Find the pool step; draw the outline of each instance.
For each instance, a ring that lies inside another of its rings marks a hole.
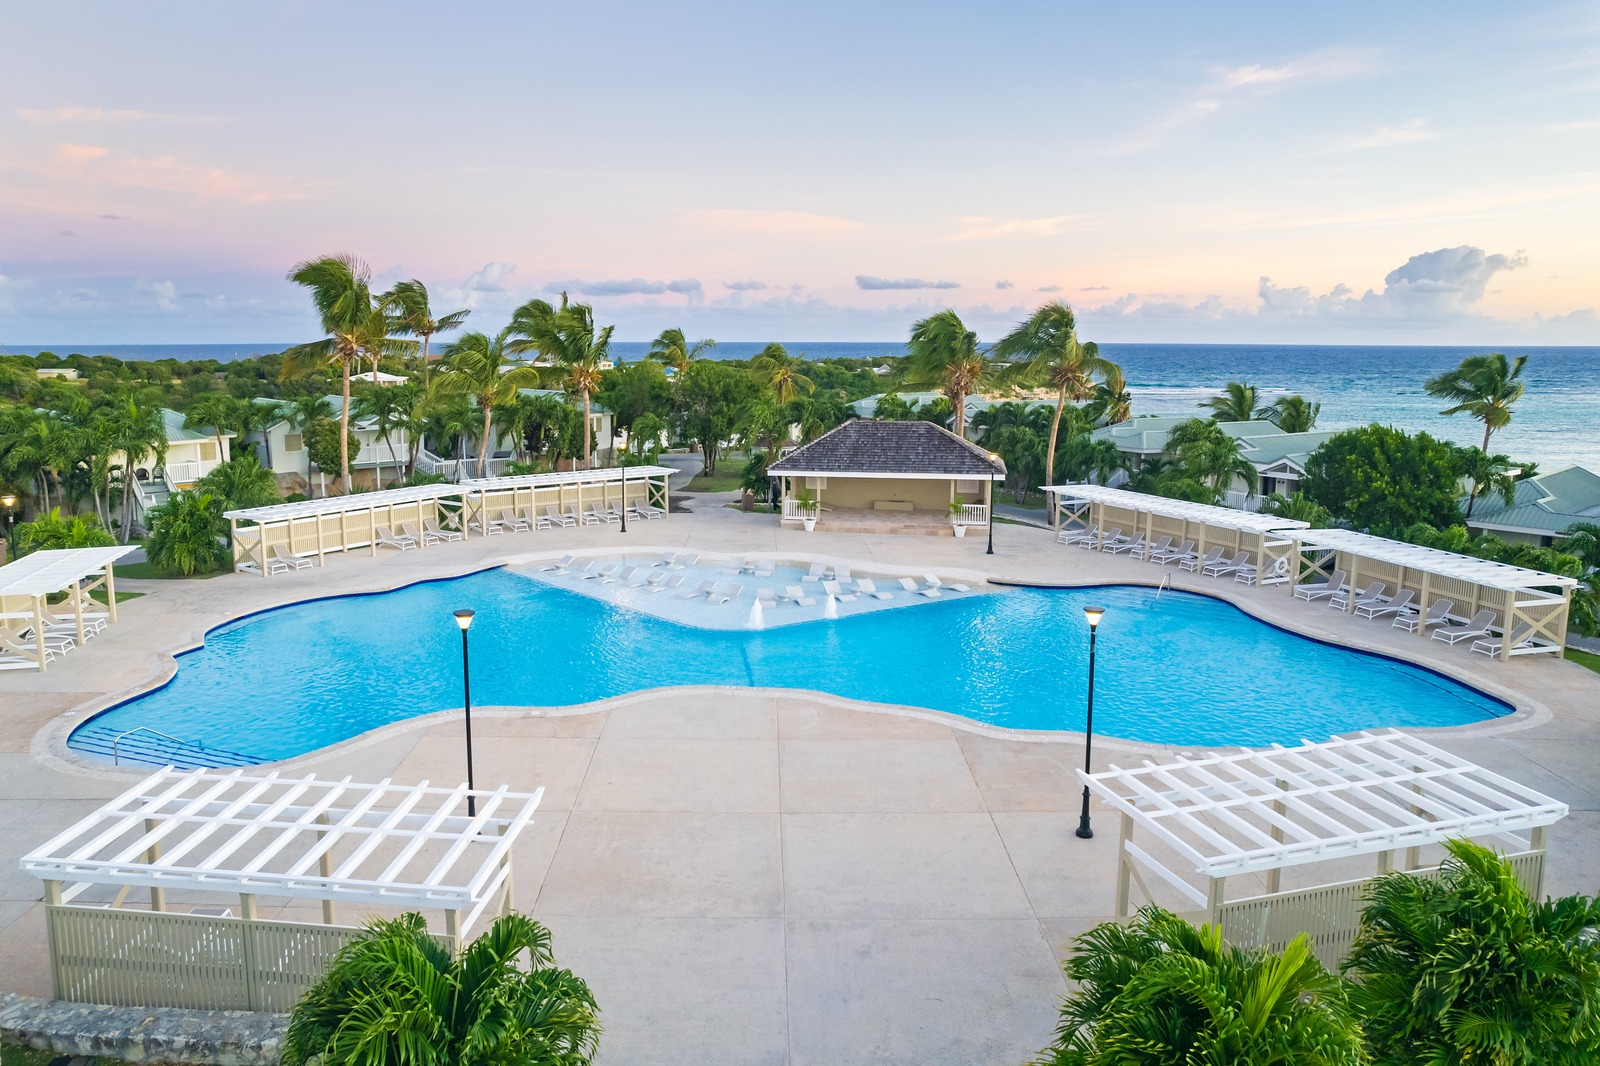
[[[125,734],[112,728],[90,726],[72,733],[68,745],[72,750],[109,761],[114,758],[122,765],[160,767],[171,765],[180,770],[208,768],[253,766],[267,760],[244,753],[188,741],[174,741],[143,731]]]

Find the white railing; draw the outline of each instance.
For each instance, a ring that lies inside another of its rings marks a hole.
[[[988,505],[976,504],[963,504],[959,512],[952,514],[952,524],[959,525],[986,525],[988,521]]]
[[[175,492],[181,485],[190,484],[199,479],[208,469],[206,464],[196,461],[167,462],[163,468],[164,478],[169,489]]]
[[[785,497],[782,501],[782,518],[786,520],[814,520],[818,517],[819,505],[815,503],[808,505],[802,505],[800,501],[791,497]]]

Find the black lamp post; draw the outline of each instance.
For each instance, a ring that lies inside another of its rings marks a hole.
[[[625,456],[619,460],[621,476],[621,514],[620,533],[627,533],[626,517],[628,508],[626,497],[626,465]]]
[[[475,816],[474,778],[473,769],[473,749],[471,727],[471,709],[469,664],[468,653],[468,633],[474,617],[474,611],[470,609],[461,609],[453,613],[461,632],[462,642],[462,672],[464,699],[465,731],[467,763],[468,807],[469,816]]]
[[[998,454],[990,453],[989,458],[991,462],[991,482],[988,503],[988,544],[986,554],[994,555],[993,540],[995,500],[996,471],[993,464],[999,461]]]
[[[5,510],[7,557],[14,551],[14,533],[15,513],[18,497],[12,494],[0,495],[0,506]]]
[[[1093,717],[1094,681],[1097,628],[1105,611],[1104,607],[1091,606],[1083,608],[1090,630],[1086,729],[1085,774],[1091,771],[1091,755],[1093,731]],[[1088,839],[1093,837],[1089,814],[1090,794],[1089,785],[1084,784],[1080,822],[1075,834],[1080,838]]]

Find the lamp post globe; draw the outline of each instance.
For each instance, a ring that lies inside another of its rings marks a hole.
[[[1106,608],[1097,606],[1088,606],[1083,609],[1090,633],[1085,739],[1085,775],[1091,773],[1092,757],[1094,681],[1095,669],[1097,630]],[[1093,837],[1089,811],[1090,799],[1090,790],[1086,781],[1083,789],[1080,823],[1075,832],[1079,838],[1088,839]]]

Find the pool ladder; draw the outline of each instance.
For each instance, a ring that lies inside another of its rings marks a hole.
[[[113,740],[112,745],[113,765],[120,765],[119,756],[119,750],[122,740],[135,733],[147,733],[170,741],[181,746],[193,746],[188,742],[175,737],[144,726],[138,726],[120,733]]]
[[[1171,586],[1171,573],[1163,574],[1162,579],[1158,588],[1155,599],[1159,600],[1162,592]]]

